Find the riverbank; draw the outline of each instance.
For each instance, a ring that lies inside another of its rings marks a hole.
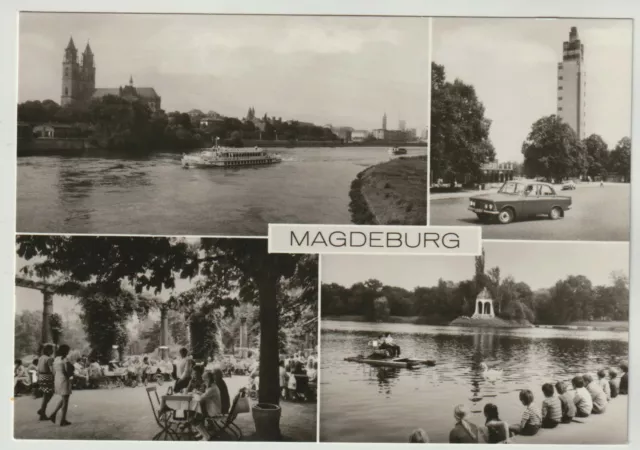
[[[537,327],[542,328],[562,329],[571,330],[592,330],[615,331],[629,331],[629,323],[624,321],[577,321],[579,322],[574,322],[564,325],[537,325]]]
[[[586,418],[576,418],[569,424],[562,424],[554,429],[542,429],[534,436],[518,436],[513,439],[515,444],[569,444],[573,445],[590,444],[610,445],[617,444],[626,444],[628,440],[628,396],[620,396],[610,401],[604,414],[598,415],[592,415]]]
[[[326,320],[346,322],[365,322],[376,323],[366,319],[365,316],[359,315],[343,315],[341,316],[328,316],[322,317],[322,320]],[[419,316],[390,316],[387,321],[381,322],[382,323],[399,323],[414,324],[418,324]]]
[[[349,208],[353,223],[365,225],[377,224],[384,225],[426,225],[426,194],[427,190],[426,181],[427,168],[426,155],[417,157],[397,158],[368,168],[358,174],[356,179],[352,183],[349,195],[351,200]]]
[[[109,440],[150,440],[160,430],[155,421],[144,385],[133,388],[106,389],[74,391],[70,398],[68,418],[72,425],[67,427],[54,426],[51,422],[38,421],[36,412],[42,400],[29,397],[19,397],[14,400],[14,439]],[[281,431],[286,441],[316,442],[316,424],[317,404],[305,402],[287,402],[280,403],[282,413],[280,423]],[[239,414],[235,422],[243,432],[243,441],[255,440],[255,427],[251,413]],[[235,376],[225,379],[231,397],[247,383],[247,377]],[[158,387],[160,396],[167,390],[168,384]],[[59,397],[54,397],[48,411],[52,410]]]
[[[474,319],[467,317],[459,317],[449,323],[450,326],[454,326],[478,328],[529,328],[534,326],[530,322],[526,321],[519,322],[517,321],[505,320],[497,317],[491,318],[478,318]]]

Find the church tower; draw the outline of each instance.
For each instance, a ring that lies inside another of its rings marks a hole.
[[[64,54],[63,63],[62,86],[61,105],[64,106],[70,105],[76,101],[80,92],[81,75],[80,71],[77,50],[71,37]]]
[[[81,98],[82,102],[88,103],[95,90],[95,72],[96,72],[94,60],[94,55],[88,42],[82,55],[81,72],[82,76]]]

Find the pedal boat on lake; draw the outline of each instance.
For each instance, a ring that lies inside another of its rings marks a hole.
[[[345,361],[368,364],[374,366],[406,368],[410,368],[409,369],[420,366],[435,366],[435,361],[429,360],[410,358],[375,358],[360,356],[345,358]]]
[[[208,167],[235,167],[276,164],[282,161],[280,154],[271,154],[262,149],[256,147],[252,149],[248,148],[234,148],[220,147],[216,145],[208,149],[192,154],[182,154],[181,164],[183,168]]]

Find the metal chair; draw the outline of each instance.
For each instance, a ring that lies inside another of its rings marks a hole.
[[[155,386],[151,387],[147,387],[146,391],[151,407],[155,421],[161,429],[153,438],[152,440],[180,440],[176,432],[173,428],[174,424],[170,421],[170,416],[166,411],[162,411],[162,407],[160,399],[157,392],[157,388]]]

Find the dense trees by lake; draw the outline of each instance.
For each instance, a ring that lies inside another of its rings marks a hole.
[[[498,266],[484,271],[484,255],[476,259],[476,273],[473,279],[456,282],[440,279],[436,285],[409,290],[399,287],[383,285],[380,281],[372,279],[346,287],[334,283],[321,285],[322,316],[335,316],[354,315],[361,316],[370,321],[386,321],[391,316],[417,316],[417,322],[427,324],[446,324],[460,316],[470,316],[474,313],[475,300],[479,292],[486,287],[494,301],[494,308],[497,316],[505,320],[526,321],[536,324],[565,324],[576,321],[601,320],[628,320],[629,296],[629,278],[621,273],[612,273],[610,285],[595,285],[584,275],[572,275],[558,280],[554,285],[544,289],[533,290],[529,285],[510,276],[503,277]]]

